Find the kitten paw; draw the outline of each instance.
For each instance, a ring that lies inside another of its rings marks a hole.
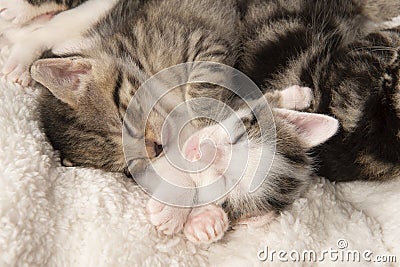
[[[310,107],[311,104],[314,97],[312,89],[311,89],[307,87],[303,87],[296,85],[287,88],[281,91],[281,96],[282,108],[296,110],[302,110]]]
[[[22,65],[18,65],[14,68],[6,75],[6,79],[9,81],[20,84],[21,86],[26,87],[31,85],[33,81],[30,74],[29,69],[29,67]]]
[[[153,199],[149,199],[146,210],[149,217],[151,223],[156,227],[158,231],[163,233],[166,235],[172,235],[181,231],[187,219],[190,209],[184,208],[179,208],[168,206]]]
[[[32,84],[32,80],[29,69],[32,64],[35,60],[39,58],[44,49],[40,45],[36,45],[32,44],[26,45],[16,44],[12,46],[9,56],[3,66],[1,72],[6,78],[9,81],[17,83],[25,87]]]
[[[214,205],[209,205],[204,207],[198,208],[193,210],[190,214],[184,228],[184,233],[188,240],[194,243],[201,244],[209,244],[215,242],[219,240],[223,237],[226,230],[228,229],[229,223],[227,215],[221,207]]]
[[[60,11],[65,10],[65,6],[53,3],[46,3],[38,6],[30,5],[27,1],[23,0],[0,0],[0,18],[7,21],[11,22],[17,25],[22,25],[39,16],[47,13],[51,13]]]

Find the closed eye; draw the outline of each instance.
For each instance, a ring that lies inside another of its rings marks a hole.
[[[257,119],[254,113],[252,111],[251,117],[245,117],[241,118],[241,122],[238,127],[237,130],[238,132],[230,143],[233,145],[238,143],[246,141],[245,138],[248,138],[248,135],[246,127],[248,127],[252,126],[257,123]]]
[[[233,145],[234,145],[240,142],[244,141],[244,138],[247,138],[247,134],[245,130],[243,129],[239,129],[242,131],[235,135],[235,136],[231,142],[229,143]],[[244,126],[240,127],[243,128],[243,127]]]

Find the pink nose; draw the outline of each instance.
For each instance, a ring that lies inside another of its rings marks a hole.
[[[198,137],[196,136],[191,136],[186,142],[184,146],[184,155],[187,160],[192,161],[196,161],[200,159],[201,155],[201,153],[199,147],[199,143],[200,141]]]
[[[193,162],[198,161],[208,164],[212,162],[212,161],[215,157],[217,150],[213,143],[209,140],[204,140],[200,141],[199,137],[195,136],[191,136],[186,142],[184,148],[184,155],[186,159]]]

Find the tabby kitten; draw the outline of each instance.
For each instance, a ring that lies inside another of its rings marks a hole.
[[[394,30],[368,34],[375,31],[375,25],[370,23],[369,14],[359,4],[348,1],[311,1],[303,0],[283,1],[256,1],[243,5],[243,55],[237,64],[238,38],[235,29],[237,14],[233,3],[195,2],[188,1],[166,2],[151,1],[147,3],[121,1],[88,33],[89,47],[73,57],[39,60],[32,67],[32,77],[49,89],[43,95],[40,108],[46,132],[55,148],[59,149],[66,165],[78,165],[91,166],[116,171],[127,171],[123,155],[121,135],[122,120],[130,98],[144,80],[162,69],[182,62],[199,60],[220,62],[232,66],[236,64],[266,91],[285,88],[292,84],[299,84],[314,88],[314,102],[310,111],[334,115],[341,121],[342,127],[340,134],[315,150],[323,161],[321,173],[331,179],[349,178],[362,179],[362,172],[352,176],[347,170],[341,177],[333,170],[324,171],[325,165],[333,166],[340,165],[355,171],[358,163],[363,171],[369,167],[359,163],[366,160],[365,154],[360,153],[373,146],[359,137],[362,133],[370,140],[378,140],[376,130],[382,121],[375,118],[373,111],[369,119],[374,123],[363,128],[346,126],[357,125],[362,116],[353,117],[361,105],[374,104],[375,108],[397,99],[397,65],[394,51],[374,51],[365,47],[366,52],[354,48],[364,44],[370,46],[382,45],[396,47],[397,34]],[[278,150],[282,159],[275,162],[279,168],[286,166],[285,170],[291,174],[303,170],[300,181],[294,176],[283,176],[286,172],[274,172],[266,191],[260,190],[260,195],[250,196],[243,192],[234,191],[235,196],[224,200],[222,204],[224,211],[215,216],[225,223],[227,217],[233,222],[270,211],[280,211],[288,206],[303,191],[306,178],[311,174],[307,150],[324,141],[334,133],[334,126],[324,133],[324,127],[311,127],[332,125],[323,120],[316,124],[305,119],[308,115],[275,110],[278,132]],[[156,158],[161,151],[160,125],[169,111],[180,101],[216,90],[211,94],[229,101],[231,96],[217,88],[202,85],[186,89],[180,88],[173,94],[175,101],[166,106],[159,105],[146,126],[147,151],[133,150],[137,153],[129,159],[141,169],[147,161],[146,154]],[[370,179],[388,178],[398,171],[398,139],[394,142],[396,149],[379,152],[396,159],[397,165],[390,162],[383,176],[374,169],[365,176]],[[243,109],[240,119],[245,121],[253,142],[259,146],[253,112]],[[392,140],[397,132],[397,104],[385,106],[386,117],[395,123],[385,134]],[[343,154],[343,144],[351,144],[358,158],[350,161],[336,157]],[[132,136],[142,140],[143,119],[138,115],[138,123],[132,131]],[[185,230],[188,236],[199,238],[194,228]],[[374,97],[367,96],[365,88],[374,88]],[[355,67],[356,75],[344,75]],[[264,106],[256,105],[255,112],[262,110]],[[211,128],[206,128],[198,133],[207,133]],[[268,118],[263,122],[271,123],[273,118]],[[164,229],[174,232],[177,227]],[[316,139],[322,132],[324,138]],[[183,218],[195,219],[185,214]],[[349,99],[349,94],[358,98]],[[364,110],[366,115],[373,110]],[[324,154],[333,157],[324,159]],[[357,138],[349,139],[355,133]]]
[[[308,110],[333,115],[339,119],[342,128],[339,133],[325,143],[317,142],[315,150],[323,161],[319,172],[330,179],[390,179],[399,175],[399,138],[400,94],[398,81],[399,73],[398,50],[400,46],[400,31],[395,29],[389,30],[380,30],[368,19],[374,15],[355,2],[345,1],[254,1],[243,9],[244,47],[240,67],[267,92],[276,89],[282,89],[291,84],[307,85],[314,89],[313,106]],[[290,205],[304,189],[307,179],[300,179],[309,165],[302,151],[313,146],[297,145],[285,131],[285,123],[292,123],[301,141],[316,141],[319,134],[328,134],[329,130],[311,120],[307,121],[307,113],[300,114],[290,111],[274,110],[277,129],[277,156],[262,186],[251,195],[248,191],[247,175],[225,198],[221,199],[222,205],[207,205],[185,213],[180,209],[170,207],[151,201],[148,207],[152,223],[165,233],[170,233],[184,222],[184,233],[191,241],[208,243],[220,239],[230,223],[237,222],[244,218],[263,215],[267,222],[273,217],[274,212],[281,211]],[[186,148],[190,157],[201,158],[201,154],[213,154],[209,144],[201,144],[210,139],[217,149],[215,160],[206,171],[195,173],[193,179],[200,185],[220,178],[224,179],[236,173],[221,172],[231,159],[225,147],[232,146],[233,154],[245,154],[246,149],[256,155],[262,140],[271,140],[270,136],[262,139],[257,123],[271,122],[271,119],[257,121],[254,116],[267,107],[261,103],[253,109],[239,111],[240,121],[233,115],[224,122],[226,130],[241,128],[232,126],[232,122],[245,122],[247,132],[250,138],[241,138],[243,133],[232,131],[234,142],[227,140],[221,127],[217,125],[202,129],[187,141]],[[378,162],[378,158],[364,155],[366,151],[385,157],[385,162]],[[303,133],[305,129],[321,132],[311,135]],[[291,162],[279,171],[279,165],[285,161]],[[256,169],[250,160],[250,170]],[[291,172],[296,165],[299,169]],[[312,173],[306,171],[306,177]]]
[[[84,45],[91,48],[79,52],[83,57],[46,60],[37,62],[31,72],[37,80],[49,88],[52,93],[46,92],[40,105],[45,129],[51,141],[60,152],[67,165],[81,165],[98,167],[116,171],[125,170],[120,142],[116,137],[120,130],[120,122],[130,97],[145,79],[163,68],[186,61],[209,60],[237,66],[248,75],[265,91],[285,88],[292,84],[299,84],[313,88],[315,97],[314,104],[310,111],[336,116],[342,124],[340,135],[314,150],[321,163],[318,173],[332,180],[377,179],[387,179],[398,174],[398,150],[396,105],[386,104],[396,100],[396,95],[390,95],[381,83],[389,77],[392,81],[392,87],[396,87],[396,63],[395,59],[396,35],[395,30],[381,31],[367,36],[370,31],[376,32],[376,24],[369,18],[379,18],[381,8],[371,1],[364,8],[363,1],[312,1],[308,0],[274,1],[255,0],[241,3],[243,38],[242,58],[237,64],[238,36],[232,30],[238,18],[233,1],[210,5],[212,13],[207,15],[194,11],[205,9],[203,1],[197,4],[188,1],[180,3],[166,2],[157,7],[157,2],[121,1],[91,31]],[[160,108],[159,114],[154,116],[147,128],[147,152],[153,157],[159,155],[162,145],[156,129],[169,109]],[[97,98],[103,102],[101,108],[96,107],[96,101],[77,96],[75,92],[84,95],[88,88],[73,89],[86,86],[87,81],[93,81],[90,86],[108,88],[99,91]],[[189,98],[201,95],[208,91],[227,100],[231,95],[223,95],[217,88],[216,93],[209,90],[187,90]],[[385,106],[383,119],[370,108],[370,104]],[[113,110],[113,101],[117,105],[118,116],[107,115],[104,109]],[[102,117],[109,118],[112,130],[98,121]],[[63,81],[71,79],[71,75],[76,84],[62,84]],[[390,47],[384,51],[376,50],[376,46]],[[145,157],[146,152],[138,152],[138,159]],[[355,75],[346,76],[349,70],[356,71]],[[69,88],[68,93],[63,92],[62,86]],[[383,126],[389,131],[376,131]],[[369,95],[367,88],[372,88],[373,94]],[[112,157],[101,151],[111,151]],[[106,62],[108,66],[101,66],[100,61]],[[61,69],[68,71],[60,73],[54,70]],[[353,42],[358,39],[364,39],[358,44]],[[132,65],[136,70],[125,70]],[[85,108],[79,111],[74,105]],[[391,149],[379,149],[384,145]],[[186,11],[180,7],[189,7]],[[54,109],[59,115],[53,114]]]
[[[147,206],[151,223],[161,232],[171,235],[183,229],[185,236],[194,243],[212,243],[222,238],[229,225],[242,224],[262,220],[263,223],[268,223],[289,206],[305,192],[310,182],[313,171],[312,160],[307,153],[311,147],[317,146],[335,134],[338,128],[338,121],[327,116],[276,108],[304,109],[308,107],[312,98],[312,89],[292,86],[279,92],[267,93],[265,97],[274,109],[270,114],[263,98],[257,101],[252,106],[239,109],[236,114],[218,124],[205,127],[188,138],[183,148],[184,157],[193,164],[202,163],[208,167],[201,171],[189,174],[175,168],[163,157],[156,160],[153,164],[158,173],[164,174],[163,178],[181,186],[202,187],[223,179],[222,188],[217,188],[217,192],[227,192],[226,196],[221,195],[216,203],[192,209],[168,206],[151,199]],[[260,186],[251,194],[248,189],[254,181],[261,181]],[[215,185],[204,193],[209,197],[216,188]],[[198,191],[194,199],[202,199],[201,191]],[[234,188],[229,192],[229,187],[234,184]],[[210,155],[215,155],[210,163]]]
[[[236,12],[234,1],[177,1],[139,1],[121,0],[90,31],[85,38],[86,47],[82,48],[71,57],[67,53],[58,58],[42,59],[35,62],[31,69],[32,77],[49,90],[44,90],[39,105],[42,122],[46,133],[55,149],[59,150],[64,164],[70,166],[76,165],[100,168],[111,171],[123,171],[127,173],[127,165],[124,158],[121,134],[124,115],[132,96],[145,80],[162,70],[181,63],[195,61],[210,61],[233,66],[237,61],[239,46],[237,35],[238,12]],[[151,102],[145,97],[134,107],[138,109],[132,126],[129,132],[137,144],[146,140],[145,152],[139,145],[131,147],[133,152],[127,159],[134,170],[142,170],[149,160],[158,156],[162,153],[161,128],[166,115],[176,106],[185,100],[201,95],[205,95],[228,102],[231,94],[221,88],[204,83],[178,87],[166,97],[169,101],[160,102],[147,120],[143,116],[142,108]],[[200,64],[198,68],[191,69],[189,75],[196,75],[207,70]],[[216,69],[208,70],[218,73]]]
[[[338,119],[341,126],[339,133],[327,142],[313,150],[319,161],[318,174],[334,181],[367,180],[387,180],[400,176],[400,120],[399,61],[400,29],[378,29],[371,19],[386,15],[380,12],[385,3],[397,4],[400,15],[400,3],[393,1],[369,2],[366,6],[364,1],[323,1],[297,0],[285,1],[281,0],[265,1],[257,0],[246,6],[243,17],[244,39],[243,55],[240,66],[241,70],[247,74],[265,91],[284,88],[292,84],[298,84],[312,88],[314,92],[313,106],[307,111],[329,115]]]

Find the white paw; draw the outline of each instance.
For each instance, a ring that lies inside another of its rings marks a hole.
[[[219,240],[223,237],[226,230],[228,229],[229,223],[227,215],[221,207],[214,205],[207,205],[207,206],[199,208],[194,209],[190,214],[184,228],[184,233],[188,240],[194,243],[201,244],[209,244],[215,242]]]
[[[21,25],[30,20],[34,17],[33,15],[35,7],[31,5],[27,2],[22,0],[0,0],[0,17],[4,20],[9,21],[15,24]]]
[[[11,72],[6,75],[6,79],[9,81],[20,84],[21,86],[26,87],[32,85],[33,81],[30,74],[29,69],[29,67],[24,65],[17,65]]]
[[[26,45],[20,44],[16,44],[12,46],[9,56],[3,66],[1,73],[5,76],[7,80],[13,82],[18,83],[25,87],[32,84],[32,80],[30,74],[29,69],[33,62],[38,59],[45,49],[39,45],[35,45],[32,41],[32,43]]]
[[[7,21],[11,22],[17,25],[21,25],[39,16],[44,14],[49,13],[60,11],[65,9],[64,6],[53,3],[48,3],[37,6],[31,5],[27,1],[21,0],[0,0],[0,18]]]
[[[155,227],[156,225],[157,230],[167,235],[172,235],[181,231],[187,219],[190,209],[186,208],[179,208],[168,206],[153,199],[149,199],[146,210],[149,216],[150,221]]]
[[[296,85],[289,87],[281,91],[281,96],[282,108],[290,109],[295,110],[300,110],[304,109],[309,108],[312,102],[314,97],[312,89],[311,89],[307,87],[303,87]]]

